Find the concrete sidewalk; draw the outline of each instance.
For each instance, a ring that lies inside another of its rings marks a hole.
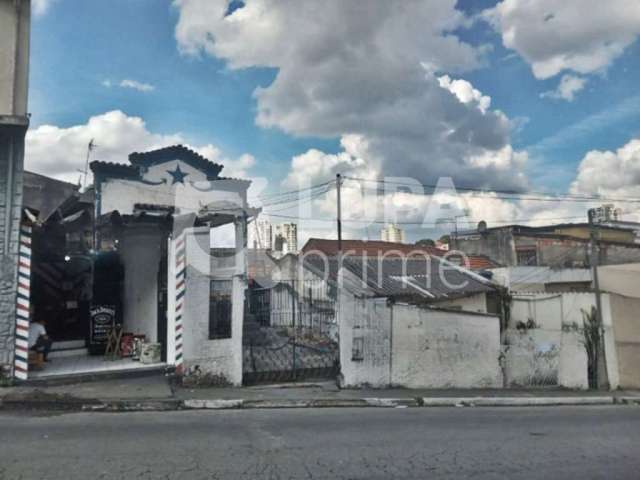
[[[628,404],[640,404],[640,392],[609,392],[577,391],[553,388],[525,389],[413,390],[393,388],[389,389],[353,389],[341,390],[332,382],[315,382],[233,388],[194,388],[172,387],[170,378],[162,375],[140,378],[133,378],[44,387],[36,386],[24,386],[0,388],[0,410],[21,410],[106,411],[144,411],[193,409],[305,408],[337,407],[381,407],[508,406],[597,405]]]

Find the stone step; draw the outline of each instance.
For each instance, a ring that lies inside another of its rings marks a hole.
[[[64,350],[73,349],[78,349],[85,348],[86,344],[85,340],[69,340],[65,341],[54,341],[52,345],[52,351]]]
[[[53,350],[49,353],[48,358],[53,359],[57,358],[61,358],[81,356],[89,356],[88,348],[74,348],[76,349]]]

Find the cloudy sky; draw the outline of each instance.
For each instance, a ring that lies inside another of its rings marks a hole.
[[[354,221],[380,217],[381,206],[397,205],[412,239],[434,234],[408,224],[428,219],[429,224],[448,214],[439,207],[469,208],[463,227],[484,218],[490,224],[584,217],[586,202],[548,201],[553,193],[607,196],[618,199],[640,195],[640,3],[636,0],[321,0],[109,0],[34,0],[30,105],[32,121],[27,140],[27,169],[77,183],[88,141],[93,138],[99,147],[93,154],[96,159],[124,162],[129,152],[185,142],[224,166],[227,175],[267,178],[270,194],[332,179],[337,172],[369,181],[350,183],[345,190],[349,236],[377,239],[380,225]],[[458,199],[445,198],[434,211],[431,198],[414,188],[369,200],[378,179],[394,177],[397,183],[434,184],[449,176],[455,186],[526,193],[522,200],[463,191]],[[318,220],[301,222],[305,235],[331,235],[334,192],[308,202],[304,215]],[[638,203],[619,203],[628,219],[637,218]],[[275,222],[300,213],[279,208]]]

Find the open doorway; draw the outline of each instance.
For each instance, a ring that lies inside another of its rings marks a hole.
[[[45,320],[47,333],[54,342],[48,360],[40,370],[31,369],[29,379],[121,372],[132,370],[162,370],[166,360],[167,312],[167,241],[165,229],[113,229],[111,239],[104,244],[110,246],[97,253],[78,253],[69,251],[68,242],[56,253],[42,241],[42,250],[35,249],[32,277],[34,316]],[[138,344],[143,346],[136,350]]]

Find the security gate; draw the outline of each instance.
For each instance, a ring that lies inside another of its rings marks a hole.
[[[326,282],[318,280],[295,280],[279,282],[269,288],[251,288],[248,293],[247,309],[243,337],[243,384],[280,382],[322,378],[335,378],[339,370],[338,365],[339,358],[338,349],[335,301],[327,287]]]

